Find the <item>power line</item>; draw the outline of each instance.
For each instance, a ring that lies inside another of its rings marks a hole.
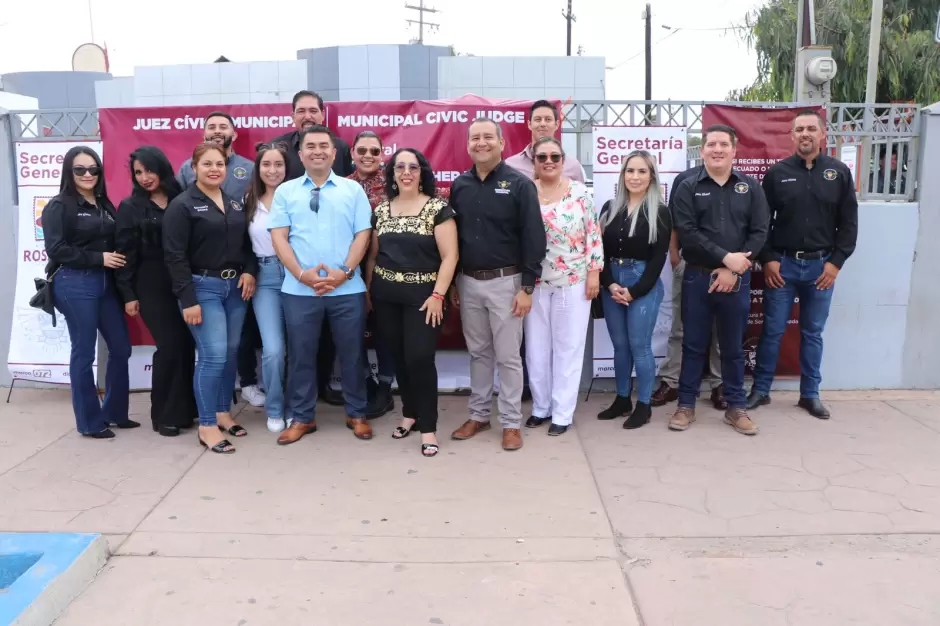
[[[608,67],[605,69],[614,70],[620,67],[630,61],[644,54],[645,54],[645,47],[644,49],[614,66]],[[683,29],[675,29],[667,35],[652,43],[653,47],[654,46],[664,41],[682,30]]]
[[[722,31],[738,29],[745,29],[749,27],[738,25],[732,25],[724,27],[704,28],[696,28],[674,27],[662,24],[662,28],[670,30],[672,32],[652,43],[653,46],[657,45],[674,35],[682,31],[696,32],[717,31]],[[646,50],[642,50],[613,66],[609,66],[604,69],[614,70],[635,59],[644,54]]]

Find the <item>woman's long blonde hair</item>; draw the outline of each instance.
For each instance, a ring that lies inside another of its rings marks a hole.
[[[604,230],[616,217],[620,212],[628,210],[629,193],[624,183],[624,179],[628,163],[635,157],[641,158],[646,164],[650,172],[650,183],[644,200],[632,216],[630,225],[629,236],[633,236],[635,231],[638,216],[641,211],[645,211],[649,225],[649,244],[655,243],[657,236],[657,224],[659,208],[662,202],[662,196],[656,159],[649,152],[642,150],[637,150],[628,154],[624,160],[620,171],[615,198],[611,201],[608,209],[601,222],[601,229]]]

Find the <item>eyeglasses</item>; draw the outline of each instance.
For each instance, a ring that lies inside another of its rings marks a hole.
[[[558,153],[546,154],[548,153],[541,153],[536,155],[536,158],[539,163],[546,163],[550,158],[553,163],[558,163],[562,160],[562,155]]]
[[[382,149],[377,147],[366,148],[365,146],[361,146],[356,148],[356,153],[361,156],[368,154],[370,154],[375,157],[379,156],[382,152]]]
[[[404,173],[405,171],[412,172],[416,172],[420,170],[420,166],[418,164],[410,163],[396,163],[395,170],[400,173]]]
[[[87,166],[73,166],[72,169],[73,174],[77,176],[85,176],[86,173],[92,176],[98,176],[101,172],[101,168],[97,166],[85,167]]]
[[[321,188],[316,187],[311,190],[311,196],[309,204],[310,208],[314,213],[318,213],[319,209],[319,200]]]

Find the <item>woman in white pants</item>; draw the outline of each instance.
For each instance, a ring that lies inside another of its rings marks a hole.
[[[600,291],[600,274],[603,268],[603,243],[592,198],[585,184],[570,179],[563,174],[565,156],[561,143],[552,136],[537,140],[533,148],[534,170],[547,241],[547,253],[542,266],[542,274],[534,291],[532,309],[525,319],[526,358],[533,401],[533,411],[525,426],[535,428],[548,421],[552,422],[547,434],[555,436],[565,433],[572,422],[579,389],[592,300]]]

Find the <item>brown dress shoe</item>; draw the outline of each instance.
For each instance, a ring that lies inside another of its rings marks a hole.
[[[470,439],[478,433],[488,430],[492,427],[489,422],[481,422],[471,419],[469,419],[459,428],[453,432],[451,438],[455,440],[463,440]]]
[[[317,431],[317,426],[315,420],[309,424],[300,423],[294,420],[289,428],[282,432],[277,441],[277,445],[288,445],[299,441],[304,435],[313,433]]]
[[[725,399],[723,393],[723,384],[721,384],[712,390],[711,401],[715,409],[720,411],[724,411],[728,410],[728,404]]]
[[[502,449],[509,451],[518,450],[523,446],[523,443],[520,429],[508,429],[503,429]]]
[[[665,382],[661,382],[659,388],[656,389],[652,395],[650,405],[654,407],[658,407],[677,400],[678,396],[678,390],[670,387]]]
[[[373,431],[366,418],[357,418],[347,417],[346,424],[348,428],[354,431],[355,437],[362,440],[367,440],[371,439],[373,435]]]

